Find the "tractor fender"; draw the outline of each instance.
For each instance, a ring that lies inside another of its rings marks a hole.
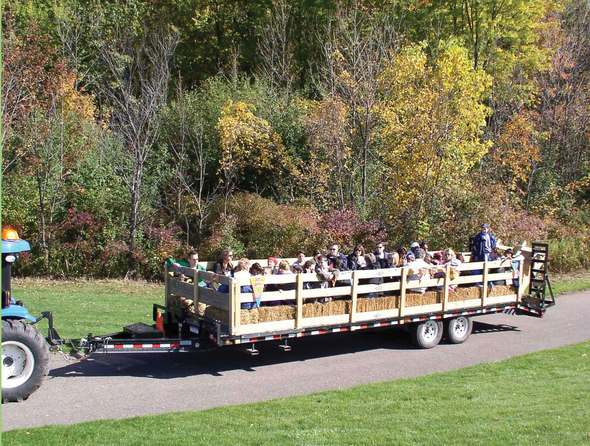
[[[16,304],[12,304],[2,309],[2,319],[4,320],[11,319],[16,320],[25,319],[35,323],[36,318],[31,315],[25,307]]]

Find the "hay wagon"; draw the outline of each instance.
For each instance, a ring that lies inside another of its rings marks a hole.
[[[436,277],[425,280],[414,280],[409,267],[340,272],[336,283],[322,286],[322,279],[314,273],[287,274],[262,276],[264,292],[254,293],[251,278],[239,279],[179,266],[166,267],[165,304],[153,306],[155,325],[131,324],[118,334],[82,339],[81,346],[91,352],[185,352],[239,344],[245,345],[249,354],[258,354],[256,343],[275,340],[283,350],[290,351],[289,339],[333,333],[352,332],[401,325],[408,327],[417,346],[427,349],[436,346],[445,334],[450,343],[462,343],[470,336],[472,326],[471,317],[484,314],[506,312],[542,316],[549,302],[526,294],[530,285],[540,281],[540,276],[546,273],[547,249],[540,253],[523,249],[523,259],[515,270],[511,263],[501,260],[486,262],[463,262],[453,273],[447,265]],[[213,262],[202,262],[202,266],[212,270]]]

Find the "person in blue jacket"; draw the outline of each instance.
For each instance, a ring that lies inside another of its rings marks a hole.
[[[471,250],[472,252],[472,257],[471,261],[488,261],[496,248],[496,239],[492,233],[489,224],[485,223],[481,225],[481,231],[473,237]]]

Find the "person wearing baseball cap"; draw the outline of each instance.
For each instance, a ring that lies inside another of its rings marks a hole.
[[[492,233],[489,223],[483,223],[481,226],[481,230],[478,234],[473,237],[472,248],[472,261],[486,261],[490,260],[490,256],[496,247],[496,239]]]

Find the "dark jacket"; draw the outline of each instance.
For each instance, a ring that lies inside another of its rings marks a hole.
[[[374,254],[376,256],[378,264],[379,264],[378,268],[391,268],[392,266],[392,257],[391,253],[387,252],[384,252],[384,256],[383,259],[379,258],[379,254],[378,251],[375,251]]]
[[[353,251],[348,257],[348,269],[352,271],[360,269],[362,269],[365,267],[360,267],[358,263],[358,256]]]
[[[485,255],[491,253],[496,247],[496,239],[491,232],[487,234],[489,237],[489,243],[486,247],[486,234],[482,232],[480,232],[472,238],[471,248],[472,254],[472,261],[481,261],[484,259]]]
[[[346,270],[350,270],[347,257],[341,252],[340,252],[336,255],[327,255],[327,258],[329,262],[333,262],[337,257],[340,261],[340,265],[339,270],[343,271]]]

